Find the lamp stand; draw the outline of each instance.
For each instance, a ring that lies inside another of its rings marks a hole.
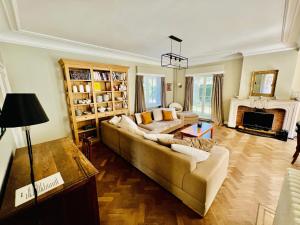
[[[30,173],[31,183],[33,187],[35,201],[35,205],[37,205],[38,204],[37,199],[37,191],[35,185],[35,180],[33,166],[33,158],[32,147],[30,133],[30,129],[27,125],[25,128],[27,144],[29,158],[30,164]]]

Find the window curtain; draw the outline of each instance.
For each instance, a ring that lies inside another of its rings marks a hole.
[[[167,107],[166,104],[166,90],[165,77],[161,77],[161,104],[163,108]]]
[[[184,107],[184,111],[190,111],[192,110],[193,98],[193,77],[186,77],[185,80],[185,92]]]
[[[212,119],[218,126],[223,125],[223,105],[222,101],[223,83],[223,74],[216,74],[214,75],[213,76],[212,97],[212,110],[211,108],[212,115]]]
[[[135,89],[135,112],[138,113],[145,111],[146,111],[145,100],[144,94],[143,81],[143,76],[138,76],[140,75],[136,76]]]

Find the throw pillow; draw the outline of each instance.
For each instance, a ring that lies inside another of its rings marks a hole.
[[[170,121],[174,120],[172,115],[172,111],[162,110],[163,118],[164,121]]]
[[[171,147],[171,149],[175,151],[192,157],[197,162],[199,162],[207,160],[210,154],[210,153],[204,151],[191,147],[183,145],[176,144],[172,144]]]
[[[172,115],[174,120],[178,119],[177,114],[175,108],[165,108],[162,110],[171,111],[172,113]]]
[[[128,116],[122,115],[121,120],[118,124],[118,126],[126,129],[132,128],[130,129],[138,129],[138,127],[134,121],[130,118]]]
[[[122,118],[118,116],[114,116],[113,118],[109,120],[109,124],[110,123],[114,125],[117,125],[119,122],[120,124],[120,122]]]
[[[135,116],[136,122],[138,125],[142,123],[142,120],[141,113],[135,113]]]
[[[210,151],[214,145],[215,143],[216,142],[211,139],[194,138],[187,138],[189,137],[183,139],[183,140],[191,144],[189,146],[199,149],[209,152],[210,152]]]
[[[142,114],[141,112],[142,122],[143,124],[147,124],[152,123],[152,121],[151,112],[143,112]]]
[[[171,147],[172,144],[178,144],[192,147],[198,149],[203,150],[207,152],[210,152],[215,143],[212,139],[207,139],[193,138],[175,139],[177,138],[167,139],[159,138],[158,141],[159,144],[169,147]]]
[[[162,121],[163,120],[163,116],[162,109],[160,108],[156,108],[158,109],[153,109],[153,117],[155,121]]]
[[[156,141],[155,142],[159,140],[157,139],[172,139],[173,137],[173,135],[169,134],[147,134],[147,132],[144,136],[144,138],[152,141]]]

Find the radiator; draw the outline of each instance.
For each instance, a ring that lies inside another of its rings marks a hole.
[[[285,176],[278,203],[274,218],[273,225],[300,225],[300,170],[289,168],[287,171],[287,175]]]

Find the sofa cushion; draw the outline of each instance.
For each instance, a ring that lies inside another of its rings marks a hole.
[[[162,121],[163,119],[162,109],[160,108],[156,108],[158,109],[153,109],[153,117],[155,121]]]
[[[151,112],[142,112],[141,114],[142,120],[142,124],[146,124],[144,125],[152,123],[152,119]]]
[[[172,144],[171,147],[171,149],[177,152],[190,156],[197,162],[199,162],[204,161],[208,159],[210,154],[208,152],[194,148],[189,146],[177,144]]]
[[[152,134],[146,133],[145,135],[144,133],[144,138],[149,140],[157,142],[159,138],[165,139],[169,139],[173,138],[174,135],[170,134]]]
[[[197,163],[196,169],[189,173],[184,176],[183,185],[183,190],[188,193],[199,201],[203,203],[203,207],[207,210],[202,214],[206,213],[214,198],[221,186],[226,176],[229,160],[229,151],[225,147],[219,146],[214,146],[211,151],[210,157],[205,161]]]
[[[140,124],[139,126],[150,131],[152,132],[150,133],[166,133],[167,131],[177,129],[181,127],[182,123],[182,121],[178,119],[171,121],[153,121],[152,123],[148,124]],[[172,129],[173,128],[175,129]]]
[[[167,111],[171,111],[172,113],[173,119],[178,119],[177,114],[175,108],[163,108],[163,110]]]

